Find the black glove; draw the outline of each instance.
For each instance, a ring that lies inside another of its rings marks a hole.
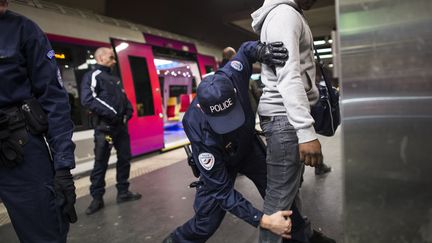
[[[281,66],[285,65],[286,60],[288,60],[288,50],[284,47],[282,42],[273,42],[268,44],[259,42],[256,47],[257,53],[257,61],[261,63],[263,63],[270,66]]]
[[[57,202],[60,206],[62,211],[63,216],[71,223],[75,223],[77,220],[77,216],[74,205],[76,200],[75,188],[73,178],[69,170],[60,170],[56,171],[54,183],[57,197]]]

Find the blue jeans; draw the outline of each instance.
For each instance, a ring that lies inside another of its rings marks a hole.
[[[267,166],[267,186],[264,204],[264,213],[270,215],[278,211],[291,209],[295,215],[292,216],[293,222],[292,236],[293,238],[292,242],[308,242],[312,233],[309,222],[303,219],[301,212],[301,203],[298,195],[304,168],[304,164],[300,162],[298,140],[295,129],[289,122],[286,116],[266,117],[268,118],[260,123],[266,137],[267,147],[267,156],[266,160]],[[277,243],[282,242],[282,238],[265,229],[260,229],[260,243]]]

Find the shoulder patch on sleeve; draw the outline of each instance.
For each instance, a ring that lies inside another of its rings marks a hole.
[[[201,153],[200,155],[199,153],[198,159],[203,168],[207,170],[211,170],[213,168],[215,161],[215,157],[210,153]]]
[[[50,50],[47,54],[47,56],[50,60],[51,59],[55,57],[55,51],[54,50]]]
[[[243,69],[243,64],[241,62],[234,60],[236,61],[232,61],[231,64],[230,64],[232,68],[238,71],[242,71]]]

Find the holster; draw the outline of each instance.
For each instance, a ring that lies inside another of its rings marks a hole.
[[[47,114],[43,111],[42,107],[38,101],[34,98],[32,98],[24,101],[21,107],[22,112],[24,115],[26,119],[27,128],[31,134],[36,135],[45,134],[48,129],[48,119]]]
[[[19,107],[11,107],[11,108],[0,109],[0,167],[4,167],[11,168],[17,165],[22,162],[24,156],[22,146],[28,142],[28,134],[26,128],[26,122],[24,116]]]

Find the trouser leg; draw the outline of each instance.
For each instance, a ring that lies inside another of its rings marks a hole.
[[[69,228],[69,224],[61,214],[61,210],[56,200],[53,182],[54,176],[54,169],[45,143],[41,137],[30,136],[28,142],[24,147],[24,162],[13,168],[0,168],[0,195],[6,207],[13,226],[21,243],[65,243]]]
[[[205,190],[203,185],[198,186],[196,195],[194,203],[194,207],[195,213],[194,217],[181,226],[176,229],[173,233],[173,238],[176,243],[202,243],[207,241],[214,233],[217,229],[221,223],[226,213],[218,204],[213,198],[207,195],[207,191]]]
[[[95,160],[94,167],[91,173],[90,178],[91,183],[90,188],[90,192],[93,198],[98,199],[102,199],[105,192],[105,175],[107,170],[109,157],[110,157],[111,148],[105,137],[105,133],[95,130],[94,140],[95,144],[95,148],[94,150],[95,156]]]
[[[116,186],[119,194],[127,192],[129,187],[129,183],[128,181],[130,174],[130,163],[131,157],[130,138],[128,132],[127,126],[120,126],[114,138],[114,146],[117,152],[117,161],[116,165],[117,173],[117,184]]]
[[[299,191],[301,177],[304,166],[299,159],[298,140],[295,130],[285,116],[275,116],[271,121],[261,124],[266,136],[267,146],[267,187],[264,205],[264,214],[272,214],[280,210],[286,210],[291,209]],[[261,229],[260,242],[283,242],[280,236],[273,234],[269,231]],[[299,219],[302,218],[300,214]],[[300,205],[296,205],[298,208]],[[304,234],[310,234],[308,232]]]

